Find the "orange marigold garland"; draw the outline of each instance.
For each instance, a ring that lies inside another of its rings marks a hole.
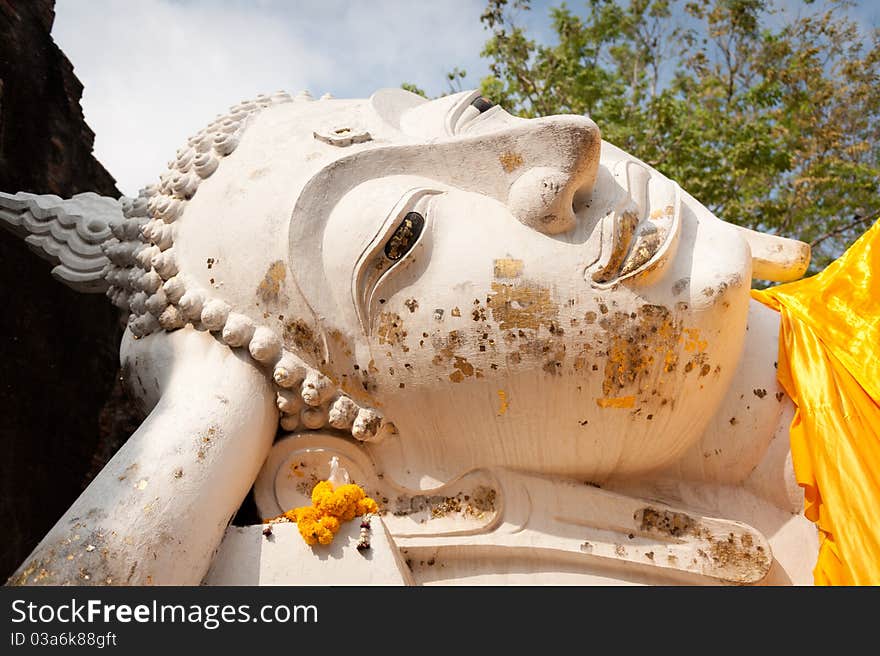
[[[338,531],[343,521],[349,521],[358,516],[378,513],[378,505],[360,486],[348,482],[348,473],[338,467],[338,460],[334,457],[331,461],[331,474],[328,480],[318,482],[313,489],[311,495],[312,505],[294,508],[267,522],[274,522],[285,519],[297,523],[299,532],[307,544],[312,545],[318,544],[329,545]]]

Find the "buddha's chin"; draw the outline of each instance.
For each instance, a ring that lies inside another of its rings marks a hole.
[[[648,409],[632,394],[603,397],[601,391],[587,392],[590,377],[586,375],[578,378],[570,377],[564,386],[544,387],[542,395],[528,398],[526,389],[511,385],[497,385],[489,389],[474,390],[473,401],[456,402],[454,409],[436,410],[424,406],[417,416],[396,419],[399,432],[376,444],[366,445],[380,469],[388,479],[407,488],[425,490],[450,482],[472,470],[506,468],[541,475],[557,475],[601,484],[612,478],[635,476],[668,465],[689,449],[699,438],[712,413],[696,411],[687,417],[673,411],[680,399],[661,400]],[[492,399],[491,407],[477,405],[478,399]]]

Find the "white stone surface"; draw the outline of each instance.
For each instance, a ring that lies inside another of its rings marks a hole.
[[[204,583],[208,585],[229,585],[244,586],[267,585],[310,586],[378,585],[413,585],[413,580],[396,547],[388,535],[380,518],[374,517],[371,521],[370,550],[357,551],[360,526],[360,517],[344,523],[330,545],[307,546],[294,523],[272,524],[272,534],[266,537],[263,533],[265,526],[229,527]]]

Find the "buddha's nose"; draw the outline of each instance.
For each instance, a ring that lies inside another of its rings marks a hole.
[[[529,132],[519,140],[519,157],[522,162],[522,172],[509,186],[507,206],[520,222],[540,232],[553,235],[569,231],[575,227],[576,219],[573,205],[576,193],[580,196],[591,193],[598,168],[601,143],[600,131],[592,120],[579,116],[554,116],[530,121]]]

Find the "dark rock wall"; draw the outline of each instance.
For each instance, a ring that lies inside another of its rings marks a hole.
[[[0,129],[0,180],[5,190],[51,193],[66,196],[85,191],[95,191],[106,195],[119,196],[114,179],[92,155],[94,134],[84,120],[80,104],[83,87],[76,77],[71,63],[52,40],[50,33],[54,17],[54,0],[0,0]]]
[[[118,374],[118,347],[122,332],[119,314],[102,295],[78,294],[50,278],[51,265],[31,253],[19,239],[0,228],[0,514],[0,582],[7,578],[75,499],[88,481],[130,432],[136,422],[129,412]],[[0,190],[56,194],[65,198],[87,190],[118,197],[114,179],[92,155],[94,135],[84,120],[80,106],[82,87],[71,64],[50,37],[54,14],[54,0],[0,0]]]

